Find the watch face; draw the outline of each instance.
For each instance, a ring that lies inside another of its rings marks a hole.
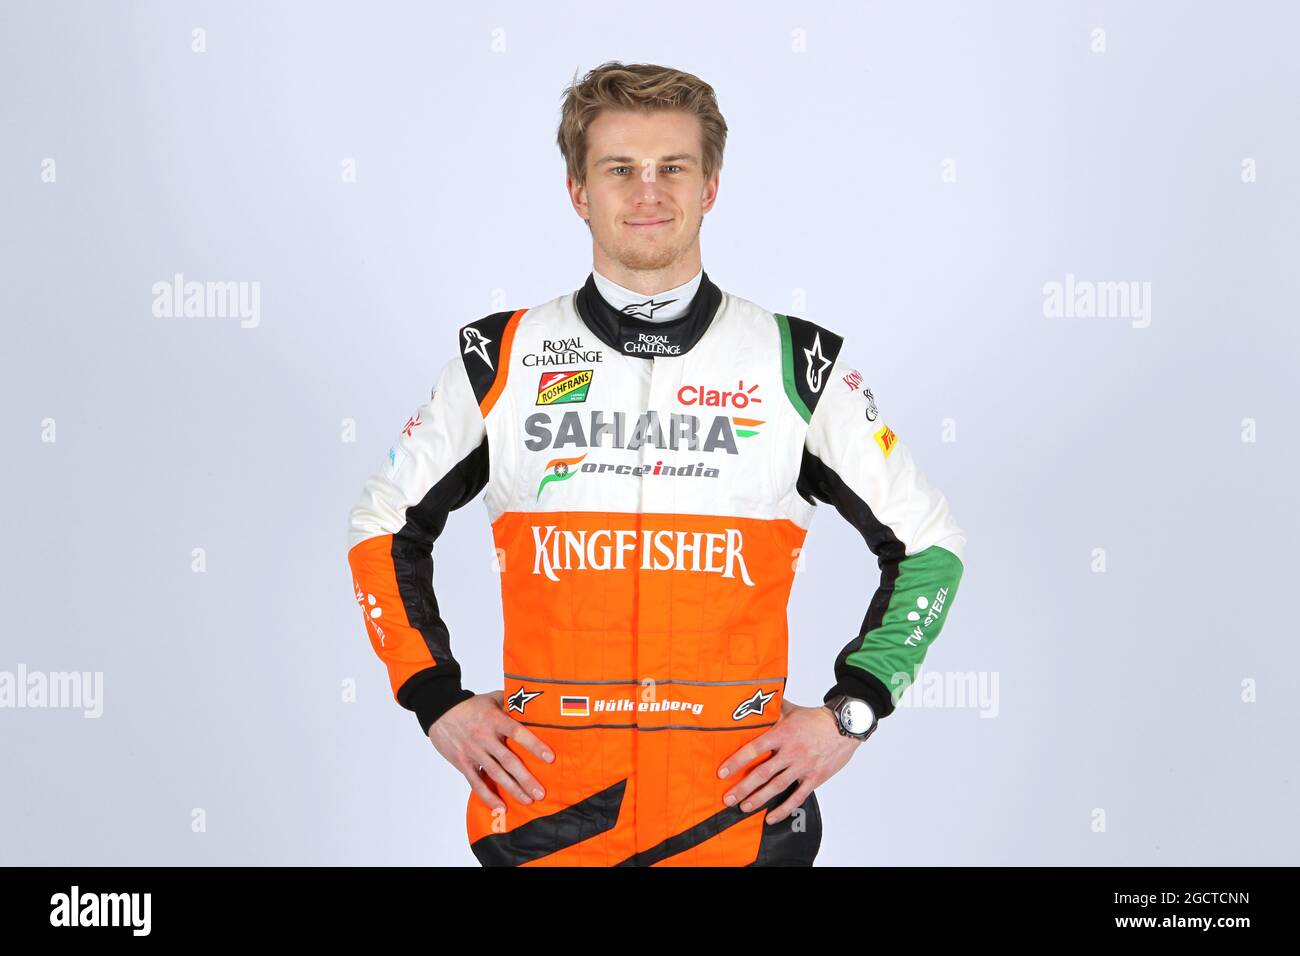
[[[850,733],[857,734],[865,733],[871,728],[873,717],[871,709],[865,702],[858,700],[849,700],[843,704],[840,711],[844,728]]]

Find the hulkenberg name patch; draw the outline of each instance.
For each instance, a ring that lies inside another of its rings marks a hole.
[[[594,373],[592,369],[583,369],[542,373],[539,381],[536,405],[544,405],[584,402]]]

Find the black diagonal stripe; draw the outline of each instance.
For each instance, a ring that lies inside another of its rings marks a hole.
[[[785,315],[790,332],[793,367],[793,383],[800,397],[810,413],[814,411],[830,380],[831,374],[837,370],[835,364],[843,342],[843,337],[820,325],[799,317]],[[819,340],[821,353],[831,363],[819,372],[819,388],[814,392],[807,383],[809,360],[804,351],[812,349]]]
[[[454,664],[448,634],[433,588],[433,545],[441,534],[451,511],[459,509],[474,499],[487,483],[489,472],[488,441],[486,435],[478,446],[452,467],[425,494],[420,501],[406,509],[404,526],[393,535],[390,549],[399,593],[409,622],[422,636],[431,656],[438,665]]]
[[[652,865],[700,844],[724,831],[754,813],[774,809],[787,799],[798,786],[797,782],[762,806],[747,812],[739,810],[740,802],[717,813],[710,817],[646,850],[640,852],[620,862],[618,866],[640,867]]]
[[[627,783],[625,779],[554,814],[535,819],[507,832],[485,836],[471,844],[471,850],[483,866],[516,866],[536,860],[612,829],[617,821]]]
[[[905,547],[890,527],[878,519],[868,504],[829,466],[805,448],[796,487],[802,497],[815,505],[815,499],[830,503],[857,530],[876,557],[881,576],[857,634],[840,650],[834,665],[837,681],[849,681],[860,690],[859,696],[868,701],[878,718],[888,716],[895,708],[889,688],[875,675],[849,664],[846,658],[861,648],[868,633],[880,626],[893,595],[902,560],[906,557]]]
[[[795,828],[793,815],[778,823],[764,826],[758,853],[754,861],[748,864],[749,867],[797,867],[812,866],[820,847],[822,836],[822,822],[815,792],[810,793],[801,808],[805,811],[802,821],[804,825],[799,829]]]
[[[513,310],[495,313],[461,327],[459,333],[457,350],[461,357],[477,402],[481,404],[500,373],[500,351],[506,326],[513,315]],[[484,349],[488,357],[487,363],[475,350],[466,351],[466,329],[472,329],[489,342]]]

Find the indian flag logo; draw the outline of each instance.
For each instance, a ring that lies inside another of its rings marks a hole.
[[[737,437],[751,437],[759,434],[756,428],[764,424],[764,420],[732,416],[731,420]]]
[[[536,405],[550,405],[585,401],[594,372],[590,369],[583,370],[555,371],[542,373],[539,383]]]
[[[573,477],[577,472],[573,467],[583,460],[586,456],[585,452],[583,455],[573,458],[558,458],[550,460],[546,465],[547,472],[542,478],[537,491],[537,499],[540,499],[541,492],[547,484],[554,481],[567,480]]]

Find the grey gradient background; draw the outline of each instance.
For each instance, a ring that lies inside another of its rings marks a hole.
[[[0,282],[4,528],[0,669],[103,672],[104,713],[0,708],[0,862],[15,864],[475,864],[464,836],[465,784],[393,701],[353,599],[345,557],[347,512],[470,319],[576,290],[591,267],[590,236],[568,204],[555,134],[561,90],[572,75],[610,59],[675,64],[713,83],[731,129],[718,203],[703,224],[704,268],[723,289],[841,331],[888,418],[969,534],[965,579],[925,671],[997,675],[997,716],[970,706],[902,707],[819,794],[827,828],[818,864],[1293,864],[1300,862],[1296,772],[1300,693],[1292,592],[1297,537],[1296,379],[1300,174],[1300,15],[1285,3],[720,4],[656,6],[213,3],[6,3],[0,6]],[[791,700],[816,703],[875,586],[875,563],[856,533],[826,506],[814,523],[791,603]],[[470,688],[499,686],[501,613],[485,513],[479,500],[453,515],[435,550],[436,585]],[[151,286],[179,272],[192,279],[260,282],[261,321],[153,318]],[[1066,277],[1152,282],[1152,321],[1045,318],[1042,287]],[[206,549],[207,573],[191,572],[191,549]],[[1089,51],[1095,27],[1106,29],[1106,53]],[[1258,181],[1242,183],[1242,159],[1257,161]],[[57,182],[41,182],[43,159],[57,161]],[[191,51],[192,29],[206,30],[207,52]],[[57,421],[57,443],[40,440],[45,418]],[[1106,549],[1106,573],[1091,570],[1093,548]],[[206,812],[207,832],[191,832],[193,808]],[[356,420],[356,442],[341,441],[342,420]]]

